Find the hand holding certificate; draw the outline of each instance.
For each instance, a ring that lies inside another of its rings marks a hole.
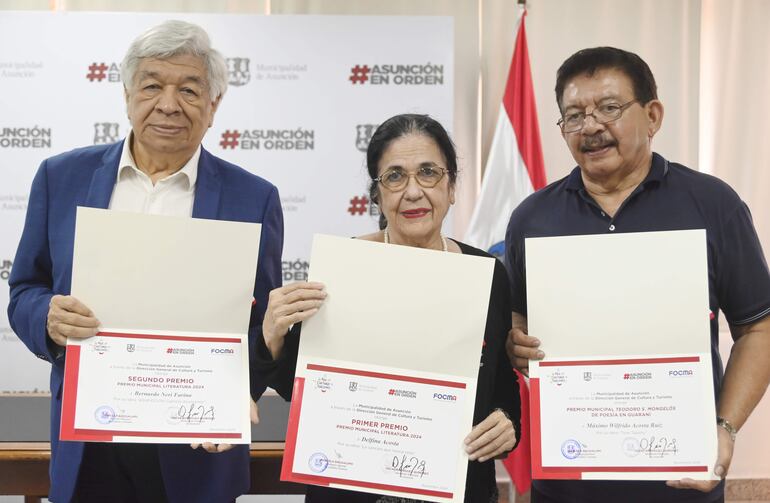
[[[326,285],[324,292],[316,282],[285,288],[271,299],[266,318],[282,328],[289,318],[305,319],[300,343],[282,475],[283,480],[435,501],[463,501],[467,464],[463,440],[471,429],[479,364],[494,263],[493,259],[325,236],[315,236],[311,262],[311,280]],[[266,344],[275,357],[279,353],[282,342],[274,342],[265,328]],[[377,289],[361,288],[364,275]],[[481,429],[498,426],[494,419]],[[463,289],[455,288],[462,277]]]
[[[534,478],[589,479],[712,479],[717,444],[711,366],[705,231],[687,231],[526,239],[529,335],[540,339],[546,359],[530,362],[532,397],[533,470]]]
[[[79,208],[74,251],[72,293],[98,315],[101,326],[97,335],[86,339],[68,339],[61,426],[62,440],[181,443],[205,443],[206,450],[224,450],[226,446],[214,447],[212,443],[250,443],[248,342],[247,335],[259,244],[260,225],[256,224],[145,215]]]

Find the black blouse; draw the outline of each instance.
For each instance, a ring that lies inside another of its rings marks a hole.
[[[499,408],[506,412],[516,428],[516,445],[520,437],[520,403],[519,386],[505,351],[505,341],[511,326],[511,311],[510,290],[507,275],[502,263],[496,260],[495,264],[484,338],[484,343],[481,354],[473,423],[475,425],[484,420],[490,413]],[[301,328],[300,323],[292,328],[286,336],[281,356],[277,360],[273,359],[262,338],[258,339],[257,352],[252,368],[263,382],[274,389],[287,401],[291,400]],[[465,502],[497,502],[494,459],[483,462],[469,461],[466,486]],[[306,498],[307,503],[364,503],[413,501],[365,493],[315,486],[308,486]],[[491,257],[487,252],[456,241],[463,254]]]

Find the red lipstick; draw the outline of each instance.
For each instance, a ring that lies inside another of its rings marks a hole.
[[[405,218],[409,218],[411,219],[416,218],[420,218],[428,214],[431,210],[428,208],[416,208],[402,211],[401,213]]]

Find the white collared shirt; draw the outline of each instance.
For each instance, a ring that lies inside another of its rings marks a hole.
[[[191,158],[180,170],[169,176],[158,181],[153,185],[149,176],[138,169],[131,153],[130,146],[133,132],[130,132],[124,142],[119,164],[116,182],[109,205],[109,209],[128,212],[175,216],[192,216],[195,186],[201,149],[200,145]]]

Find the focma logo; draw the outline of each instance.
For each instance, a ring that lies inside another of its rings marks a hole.
[[[668,373],[669,377],[675,377],[673,378],[684,377],[693,376],[695,372],[691,369],[678,369],[676,370],[670,370]]]

